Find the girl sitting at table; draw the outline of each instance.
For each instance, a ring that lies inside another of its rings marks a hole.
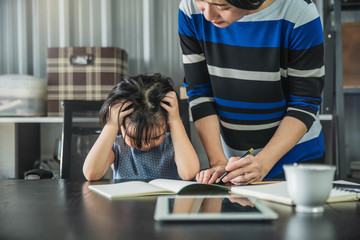
[[[126,76],[110,92],[100,111],[101,124],[103,128],[98,138],[88,154],[83,165],[83,173],[87,180],[91,181],[101,179],[109,167],[113,166],[113,179],[148,179],[163,178],[174,179],[193,180],[200,168],[199,159],[187,135],[179,114],[179,98],[172,85],[171,79],[158,74],[150,75],[140,75],[133,77]],[[122,134],[118,135],[119,129]]]

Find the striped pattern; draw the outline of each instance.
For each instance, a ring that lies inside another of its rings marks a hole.
[[[216,114],[220,117],[221,131],[225,146],[231,149],[242,151],[251,148],[262,149],[274,134],[282,119],[286,116],[291,116],[297,118],[305,124],[309,131],[304,137],[307,141],[319,138],[321,134],[321,124],[312,124],[318,119],[317,114],[322,100],[321,95],[324,82],[323,41],[323,33],[319,15],[315,6],[311,1],[297,0],[275,0],[273,4],[261,11],[244,17],[226,28],[218,28],[206,20],[197,7],[194,0],[184,0],[180,3],[179,18],[179,33],[183,56],[185,75],[184,87],[186,87],[194,121],[209,115]],[[288,160],[293,162],[309,160],[313,157],[308,153],[299,158]],[[322,144],[318,149],[324,149]],[[321,150],[318,155],[322,154]]]
[[[95,47],[70,47],[66,48],[48,48],[47,66],[48,78],[48,116],[55,116],[62,115],[61,100],[104,100],[114,85],[120,81],[127,71],[127,53],[122,49],[111,47],[107,48]],[[93,56],[93,62],[87,65],[72,64],[70,59],[74,56]]]

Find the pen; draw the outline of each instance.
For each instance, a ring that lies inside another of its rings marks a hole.
[[[355,192],[360,193],[360,186],[357,184],[348,184],[334,183],[333,186],[334,188],[345,191]]]
[[[230,172],[226,171],[225,173],[218,178],[215,182],[216,183],[218,183]],[[248,155],[253,151],[253,148],[251,148],[240,158],[243,158]]]

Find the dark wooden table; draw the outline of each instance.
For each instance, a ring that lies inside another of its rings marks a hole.
[[[326,205],[324,213],[320,215],[297,214],[295,208],[275,203],[266,202],[264,203],[278,213],[279,219],[267,222],[236,222],[160,223],[153,220],[156,197],[143,197],[131,199],[109,200],[98,195],[88,190],[89,182],[75,182],[63,180],[0,180],[0,239],[10,240],[15,239],[81,239],[129,239],[133,240],[148,239],[194,240],[249,239],[285,239],[294,240],[298,239],[305,240],[360,239],[360,202],[335,203]]]

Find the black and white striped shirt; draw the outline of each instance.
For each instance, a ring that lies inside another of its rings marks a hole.
[[[179,33],[183,56],[185,75],[184,84],[186,88],[194,121],[207,116],[215,114],[219,115],[224,150],[227,157],[247,150],[251,147],[258,150],[264,147],[274,134],[282,119],[286,116],[291,116],[300,120],[307,126],[308,131],[298,144],[277,163],[266,177],[270,178],[283,172],[282,164],[305,161],[322,157],[324,152],[324,146],[321,126],[318,116],[319,106],[322,100],[321,95],[324,82],[323,35],[321,21],[316,7],[311,1],[299,0],[276,0],[268,7],[258,12],[245,16],[226,28],[219,28],[206,20],[196,5],[195,0],[184,0],[180,3],[179,18]]]

